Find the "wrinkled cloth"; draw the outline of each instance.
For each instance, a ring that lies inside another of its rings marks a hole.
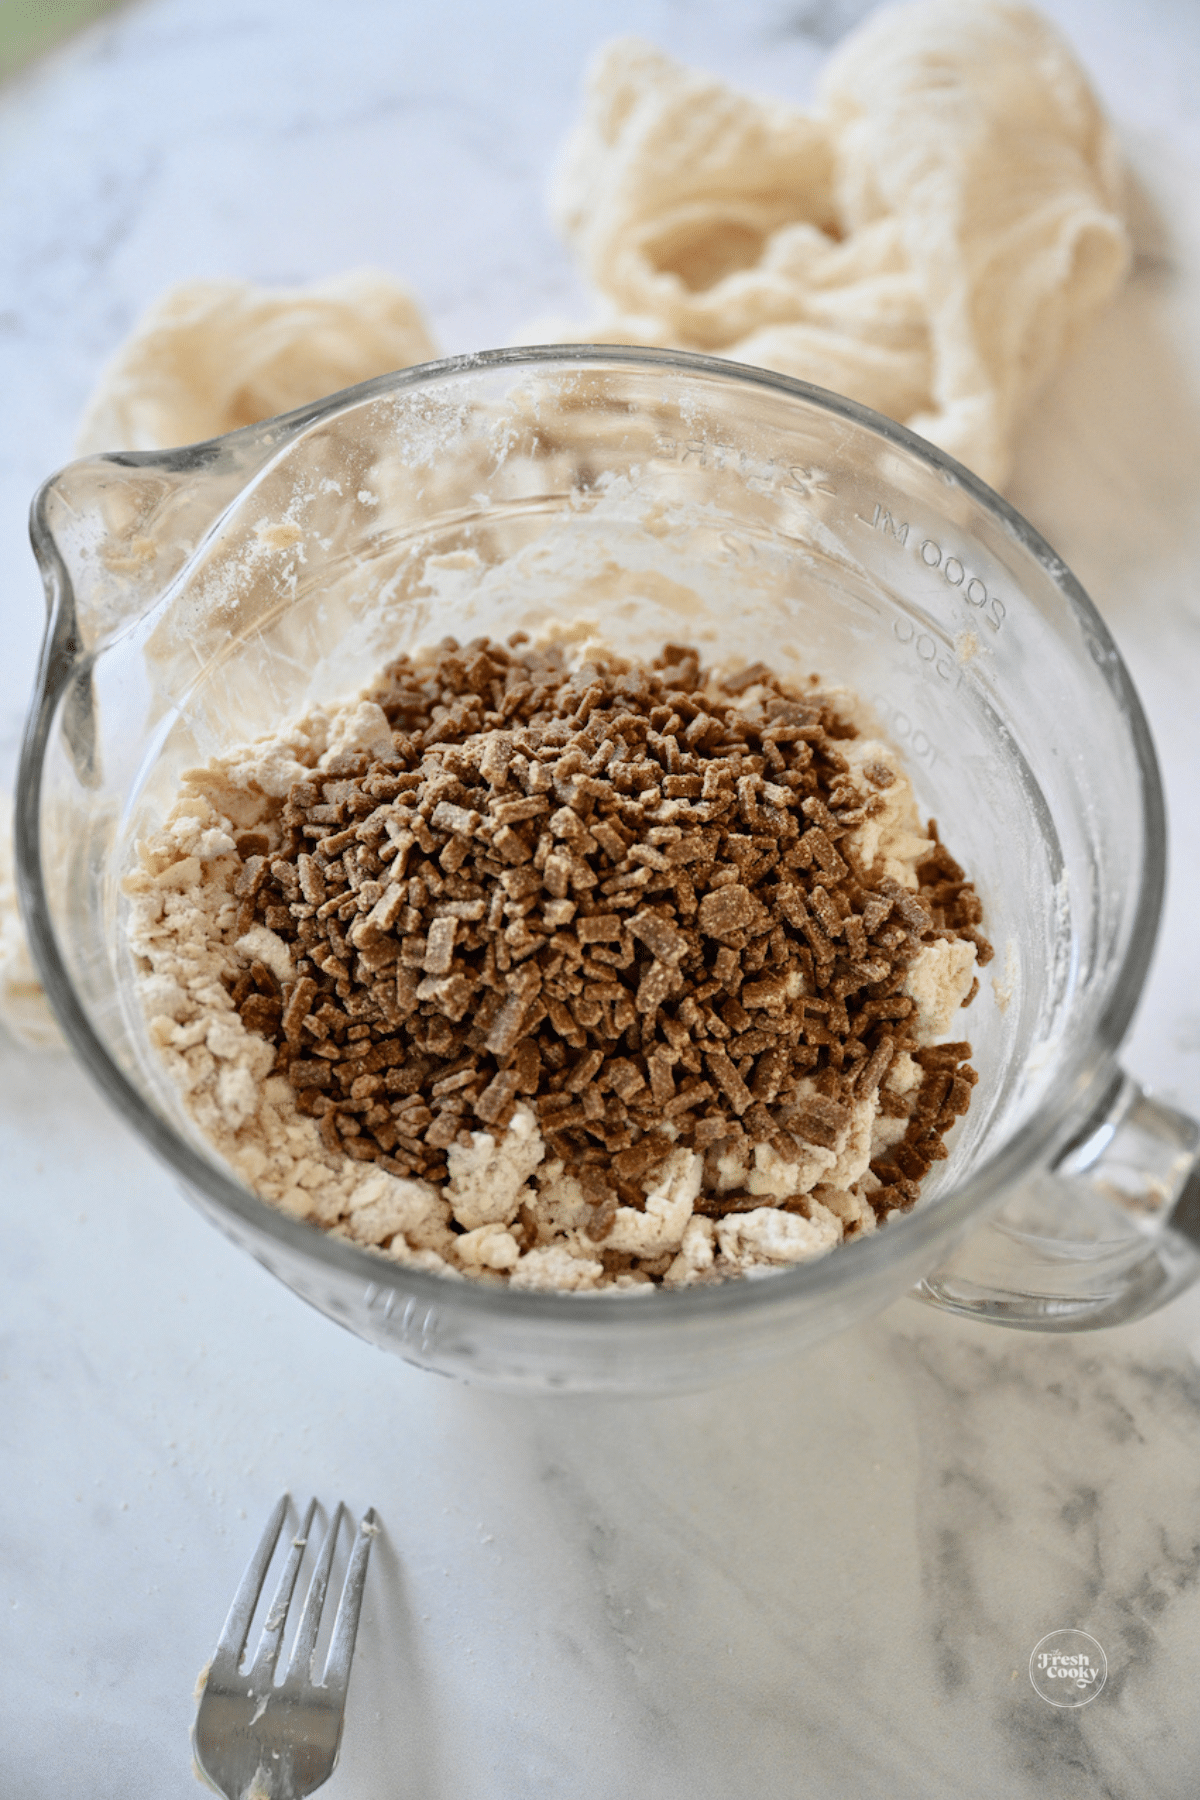
[[[33,965],[18,907],[14,870],[12,805],[7,795],[0,795],[0,1025],[18,1042],[32,1049],[62,1049],[63,1039]]]
[[[984,0],[923,0],[877,14],[845,42],[823,73],[814,112],[748,97],[630,37],[606,46],[590,71],[582,119],[569,141],[551,197],[555,218],[611,312],[589,326],[552,329],[555,340],[645,343],[705,351],[803,378],[867,404],[924,435],[996,486],[1009,474],[1014,429],[1073,337],[1114,292],[1129,266],[1129,246],[1121,214],[1122,168],[1114,138],[1084,75],[1057,34],[1031,9]]]
[[[110,450],[153,450],[205,440],[272,417],[378,375],[435,358],[437,353],[415,299],[405,286],[383,273],[360,269],[303,288],[271,289],[236,280],[191,281],[171,289],[148,310],[106,367],[84,415],[76,444],[81,454]]]

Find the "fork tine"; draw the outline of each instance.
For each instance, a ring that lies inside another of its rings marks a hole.
[[[335,1698],[344,1699],[354,1650],[371,1544],[378,1531],[375,1510],[370,1508],[360,1522],[346,1575],[336,1617],[322,1684]]]
[[[289,1496],[285,1493],[276,1504],[267,1522],[262,1538],[244,1573],[220,1637],[210,1668],[210,1677],[215,1676],[220,1680],[229,1680],[236,1675],[244,1650],[251,1622],[286,1512]]]
[[[246,1676],[238,1667],[289,1505],[286,1493],[274,1508],[261,1541],[242,1580],[201,1691],[192,1736],[197,1770],[214,1791],[226,1796],[311,1794],[328,1780],[336,1764],[343,1731],[350,1664],[354,1651],[371,1540],[379,1532],[374,1509],[369,1509],[358,1524],[332,1630],[324,1680],[318,1684],[312,1671],[344,1507],[340,1503],[330,1517],[299,1622],[285,1680],[276,1687],[272,1676],[286,1617],[292,1607],[307,1536],[315,1519],[316,1500],[309,1504],[271,1603],[253,1668]]]
[[[302,1687],[309,1683],[312,1659],[319,1630],[328,1581],[344,1506],[340,1501],[331,1518],[311,1580],[295,1638],[284,1684],[285,1688]]]
[[[263,1626],[262,1634],[250,1673],[252,1678],[269,1682],[277,1663],[288,1613],[316,1508],[315,1498],[310,1501],[299,1531],[294,1537]]]

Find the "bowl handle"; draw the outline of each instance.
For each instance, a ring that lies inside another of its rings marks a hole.
[[[1063,1332],[1095,1329],[1141,1317],[1158,1308],[1200,1276],[1200,1127],[1191,1118],[1145,1093],[1133,1079],[1120,1072],[1100,1108],[1047,1172],[1026,1184],[983,1226],[972,1233],[915,1291],[917,1297],[947,1310],[1022,1329]]]

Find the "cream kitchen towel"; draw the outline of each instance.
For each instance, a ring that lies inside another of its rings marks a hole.
[[[1126,270],[1130,251],[1121,215],[1121,164],[1114,138],[1082,72],[1057,34],[1033,10],[987,0],[923,0],[875,14],[827,65],[813,112],[741,95],[634,38],[603,49],[591,72],[581,121],[568,143],[551,201],[558,223],[611,311],[588,326],[553,329],[556,338],[670,345],[706,351],[804,378],[873,406],[928,437],[997,486],[1008,476],[1015,426],[1073,336],[1115,290]]]
[[[204,440],[271,417],[380,374],[435,358],[437,353],[413,295],[392,276],[360,269],[303,288],[271,289],[236,280],[196,280],[172,288],[150,308],[104,370],[81,423],[77,445],[81,454],[110,450],[152,450]]]
[[[32,962],[18,907],[15,880],[12,833],[12,807],[8,796],[0,793],[0,1020],[11,1036],[29,1048],[62,1048],[63,1041]]]

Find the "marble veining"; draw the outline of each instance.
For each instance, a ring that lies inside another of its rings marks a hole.
[[[304,1307],[196,1216],[68,1062],[0,1047],[0,1432],[4,1440],[0,1794],[45,1800],[65,1792],[172,1800],[196,1793],[186,1750],[193,1685],[268,1505],[284,1487],[381,1512],[334,1800],[726,1800],[755,1793],[783,1800],[1191,1800],[1200,1751],[1200,1291],[1134,1327],[1079,1340],[1003,1334],[905,1302],[809,1356],[711,1393],[666,1400],[518,1399],[452,1386],[359,1344]],[[745,86],[806,102],[827,49],[872,6],[856,0],[581,0],[581,4],[292,0],[144,0],[119,12],[0,94],[0,543],[7,636],[0,676],[0,775],[10,780],[41,628],[41,592],[24,537],[29,494],[70,452],[74,422],[99,366],[139,310],[171,281],[211,273],[289,283],[372,262],[413,283],[447,352],[512,340],[546,314],[586,316],[587,300],[545,214],[544,186],[592,48],[630,29]],[[1012,495],[1092,590],[1132,666],[1163,758],[1174,858],[1158,965],[1128,1047],[1129,1065],[1181,1107],[1200,1111],[1200,954],[1192,895],[1200,872],[1200,715],[1194,701],[1200,650],[1200,205],[1200,16],[1187,0],[1047,0],[1120,125],[1134,172],[1135,279],[1062,372],[1024,429]],[[1027,1659],[1044,1633],[1071,1624],[1095,1635],[1110,1661],[1106,1691],[1082,1711],[1053,1710],[1029,1686]]]

